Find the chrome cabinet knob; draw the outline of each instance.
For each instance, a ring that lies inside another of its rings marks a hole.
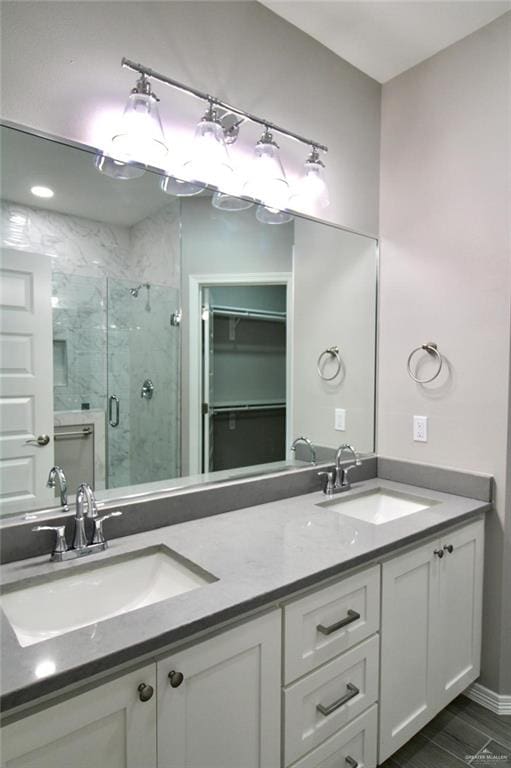
[[[154,691],[153,687],[149,684],[141,683],[138,687],[139,697],[140,701],[145,702],[149,701],[152,698]]]
[[[450,545],[444,545],[443,549],[445,549],[443,550],[449,553],[452,553],[454,548],[453,545],[449,544]]]
[[[184,679],[184,675],[180,672],[177,672],[173,670],[169,672],[168,676],[170,683],[171,687],[176,688],[180,686]]]
[[[444,550],[442,549],[436,549],[435,548],[434,553],[437,557],[441,559],[444,555]]]

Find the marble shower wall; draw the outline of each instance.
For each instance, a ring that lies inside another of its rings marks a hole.
[[[128,281],[108,280],[109,325],[108,336],[108,362],[109,392],[116,395],[120,402],[120,418],[118,427],[110,428],[108,465],[111,485],[115,487],[165,479],[179,476],[180,468],[179,368],[180,348],[180,330],[170,325],[170,314],[178,307],[179,291],[174,288],[150,284],[149,289],[142,287],[137,298],[128,293],[131,285]],[[154,390],[152,398],[147,400],[140,395],[144,379],[152,379]]]
[[[177,476],[180,465],[179,329],[170,326],[169,315],[180,307],[180,202],[169,200],[163,209],[129,227],[110,224],[1,200],[2,245],[50,255],[53,273],[53,297],[55,371],[54,392],[55,410],[79,409],[84,402],[107,411],[107,395],[121,393],[121,425],[117,428],[107,427],[108,487],[116,487]],[[155,381],[156,390],[152,401],[141,400],[140,387],[146,375]],[[129,288],[145,282],[150,282],[150,312],[145,311],[146,289],[141,289],[138,300],[130,297]],[[139,381],[142,370],[149,372]]]
[[[54,378],[54,411],[81,410],[82,404],[87,403],[91,409],[105,409],[107,386],[106,331],[107,318],[106,295],[106,279],[101,277],[88,277],[53,272],[52,278]]]

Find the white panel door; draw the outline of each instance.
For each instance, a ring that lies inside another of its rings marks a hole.
[[[156,722],[155,665],[151,664],[141,669],[24,718],[2,728],[2,766],[12,768],[156,768]],[[138,686],[142,684],[153,686],[153,696],[147,701],[141,701]]]
[[[480,520],[442,537],[441,543],[444,554],[440,564],[440,606],[438,616],[439,627],[438,676],[438,709],[443,708],[479,676],[480,669],[483,567],[484,522]]]
[[[438,607],[439,575],[440,559],[433,554],[440,542],[436,541],[424,545],[384,563],[382,569],[380,725],[380,742],[379,761],[382,762],[406,742],[428,722],[436,712],[436,706],[437,654],[438,641],[436,635],[438,625],[435,614]]]
[[[158,768],[278,768],[280,763],[280,682],[281,676],[280,611],[277,610],[168,657],[157,664],[158,694]]]
[[[43,254],[35,254],[13,249],[1,249],[0,265],[0,514],[36,505],[41,506],[53,502],[53,494],[46,486],[47,474],[53,463],[53,379],[52,346],[51,270],[49,257]],[[39,445],[36,439],[48,435],[49,442]]]

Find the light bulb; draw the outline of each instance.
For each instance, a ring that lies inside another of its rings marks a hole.
[[[217,113],[211,102],[209,108],[197,125],[193,142],[191,158],[183,166],[185,178],[215,187],[223,191],[229,191],[229,186],[233,171],[225,142],[223,129],[218,119]]]
[[[115,160],[127,162],[136,161],[149,165],[157,166],[167,154],[167,148],[164,137],[157,104],[158,99],[152,91],[150,84],[146,77],[142,75],[130,95],[118,130],[112,138],[111,147],[111,154]]]
[[[324,165],[320,158],[317,148],[313,147],[311,154],[307,159],[304,165],[304,173],[298,184],[295,192],[292,197],[292,201],[297,204],[300,208],[308,208],[316,206],[324,208],[330,204],[328,190],[324,177]]]
[[[231,212],[245,210],[253,206],[254,202],[242,198],[232,194],[216,191],[212,198],[212,206],[217,209]]]
[[[275,209],[283,209],[287,207],[289,200],[289,187],[279,155],[279,148],[268,129],[264,133],[256,145],[248,179],[243,188],[243,194],[259,201],[265,206]]]
[[[256,212],[256,217],[259,222],[267,224],[273,224],[273,225],[289,223],[293,220],[293,216],[285,211],[261,205],[258,205]]]

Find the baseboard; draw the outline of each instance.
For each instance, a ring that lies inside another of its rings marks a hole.
[[[488,709],[498,715],[511,715],[511,695],[500,695],[476,682],[463,692],[466,697]]]

